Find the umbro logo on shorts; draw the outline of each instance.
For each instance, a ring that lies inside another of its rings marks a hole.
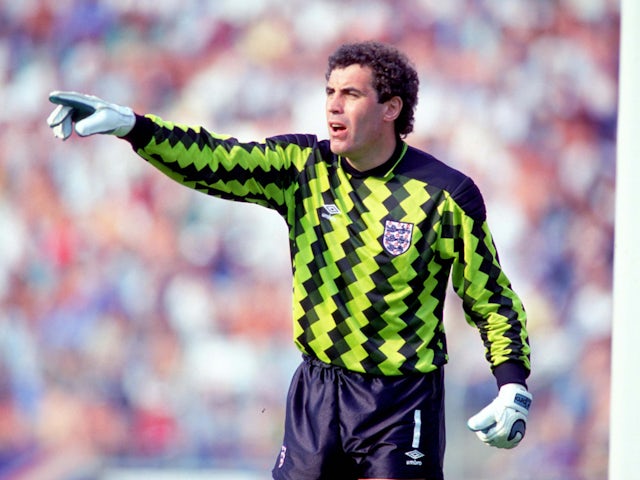
[[[419,459],[425,456],[423,453],[417,450],[411,450],[413,451],[406,452],[405,455],[407,455],[412,460],[407,460],[406,464],[409,465],[422,465],[422,463]]]

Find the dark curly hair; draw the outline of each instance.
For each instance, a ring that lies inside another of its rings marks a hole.
[[[401,112],[395,123],[396,134],[403,137],[413,131],[414,117],[414,111],[417,104],[419,82],[417,72],[407,57],[393,46],[379,42],[367,41],[368,42],[350,43],[341,46],[328,58],[328,68],[325,76],[327,81],[335,68],[344,68],[354,64],[370,67],[373,73],[373,85],[378,94],[378,102],[383,103],[396,95],[402,99],[403,105]]]

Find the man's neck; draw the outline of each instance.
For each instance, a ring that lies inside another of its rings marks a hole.
[[[404,143],[399,137],[393,151],[382,161],[372,162],[366,165],[372,165],[371,167],[359,168],[353,165],[351,161],[348,158],[344,157],[345,161],[343,164],[344,168],[351,174],[359,177],[365,175],[384,176],[397,162],[401,157],[404,150]]]
[[[355,157],[344,157],[351,167],[361,172],[369,171],[383,164],[390,159],[395,151],[399,141],[398,137],[394,136],[390,141],[379,142],[379,144],[369,149],[368,153]]]

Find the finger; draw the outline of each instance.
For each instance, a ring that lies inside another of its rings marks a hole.
[[[475,415],[468,419],[467,424],[468,428],[473,431],[485,431],[485,432],[496,425],[496,420],[495,415],[492,408],[486,407]]]
[[[475,432],[478,439],[484,443],[489,444],[490,444],[491,439],[487,437],[488,436],[481,431],[476,431],[478,432]]]
[[[73,124],[72,120],[71,115],[67,115],[61,123],[59,123],[53,127],[53,132],[56,137],[65,140],[72,134]]]
[[[74,92],[70,92],[54,91],[49,94],[49,99],[52,103],[70,107],[74,110],[74,120],[78,120],[87,117],[95,112],[98,104],[99,98]]]
[[[47,119],[47,123],[50,127],[54,127],[60,124],[67,118],[71,116],[72,107],[64,105],[58,105],[51,113]]]
[[[75,131],[81,136],[87,136],[99,133],[109,133],[109,128],[106,127],[108,124],[107,112],[103,110],[98,110],[97,112],[76,123]]]

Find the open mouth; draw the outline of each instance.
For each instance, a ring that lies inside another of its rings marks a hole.
[[[331,131],[331,132],[336,133],[341,132],[346,130],[346,126],[344,124],[336,122],[332,122],[328,124]]]

